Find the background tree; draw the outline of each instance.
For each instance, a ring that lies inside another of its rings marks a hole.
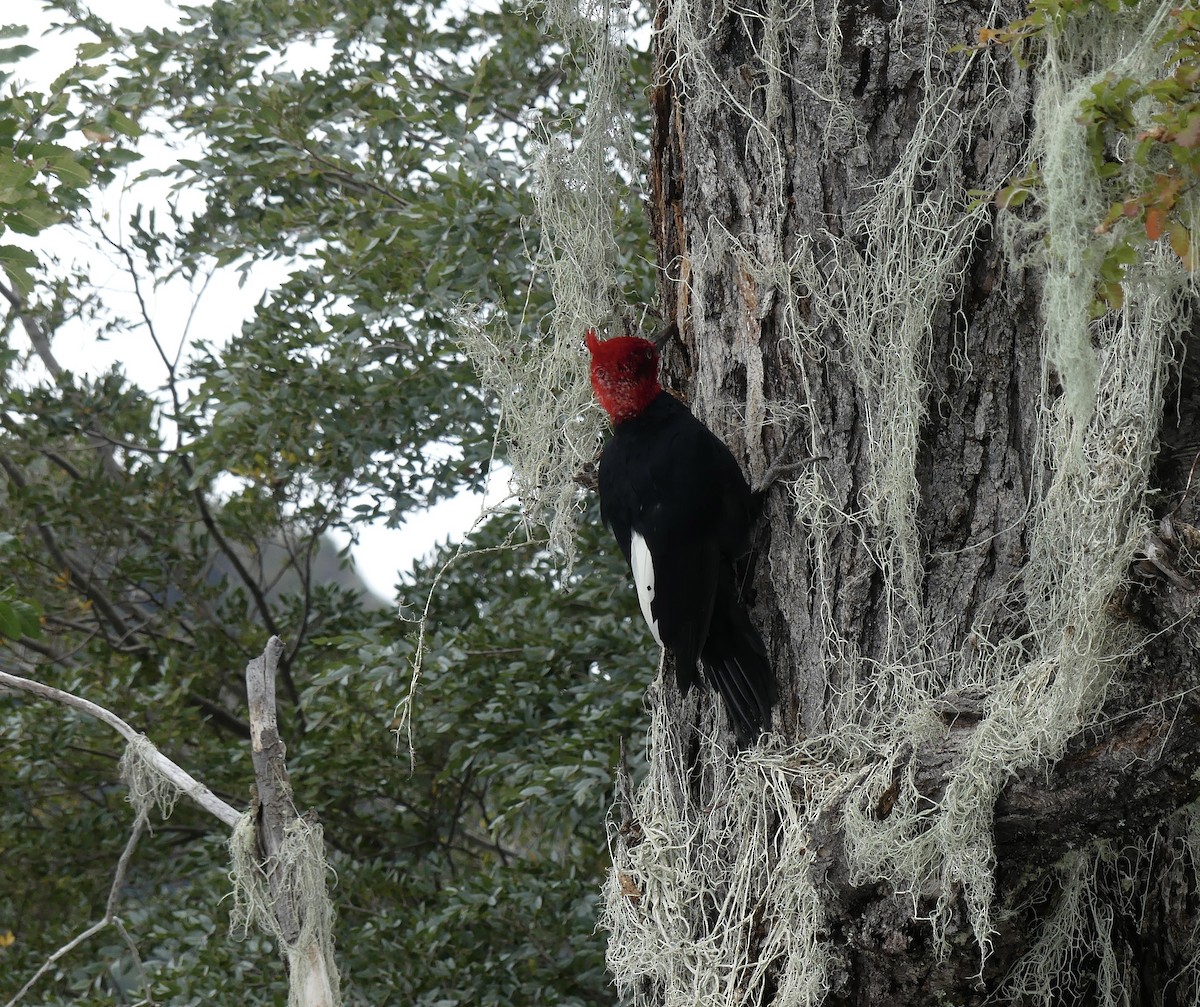
[[[0,114],[0,289],[5,301],[2,356],[0,666],[102,701],[142,728],[166,752],[239,808],[251,783],[241,670],[273,632],[283,639],[281,722],[299,806],[319,812],[336,881],[338,955],[347,1003],[609,1003],[595,923],[607,807],[621,738],[634,733],[647,654],[627,628],[631,601],[596,532],[586,532],[579,565],[567,574],[511,510],[484,522],[452,565],[450,547],[403,576],[396,607],[369,596],[348,570],[330,580],[331,530],[352,536],[367,521],[403,519],[432,501],[480,484],[493,460],[494,414],[458,344],[451,314],[464,297],[538,331],[548,295],[526,253],[539,245],[528,181],[538,125],[577,115],[577,68],[535,22],[508,5],[483,14],[434,4],[217,2],[164,29],[121,31],[72,3],[55,7],[64,24],[86,28],[77,63],[43,92],[21,84],[22,30],[11,28]],[[112,737],[86,720],[5,692],[0,699],[6,782],[0,797],[0,1002],[12,996],[53,950],[100,916],[129,825]],[[118,908],[138,955],[108,931],[57,964],[26,998],[36,1003],[278,1003],[283,975],[262,979],[267,941],[226,936],[227,835],[183,803],[138,846]],[[248,320],[196,335],[166,301],[188,301],[237,272],[264,291]],[[62,348],[82,332],[107,343],[120,363],[93,377]],[[426,602],[421,691],[412,702],[410,667]],[[155,359],[162,385],[135,385],[124,364]],[[394,733],[397,706],[410,718],[414,765]],[[632,206],[624,245],[635,268],[642,242]],[[101,250],[113,267],[73,251],[78,245]],[[33,241],[56,224],[71,241]]]

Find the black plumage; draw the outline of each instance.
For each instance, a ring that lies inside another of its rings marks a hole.
[[[678,686],[685,697],[700,677],[719,692],[741,741],[753,740],[769,727],[777,689],[767,652],[740,599],[733,563],[748,550],[754,510],[751,490],[730,450],[674,397],[659,389],[654,375],[654,396],[633,415],[609,407],[599,384],[596,391],[615,421],[613,435],[603,450],[599,468],[599,490],[602,520],[610,527],[635,577],[645,616],[660,643],[674,654]]]

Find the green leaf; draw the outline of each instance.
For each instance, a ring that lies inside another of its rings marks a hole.
[[[114,108],[110,107],[104,117],[104,121],[116,131],[126,136],[133,138],[141,136],[144,131],[140,125],[130,117]]]
[[[42,636],[42,629],[40,613],[35,606],[25,603],[17,603],[15,607],[20,623],[22,633],[26,638],[37,639]]]
[[[11,204],[28,200],[30,193],[30,184],[37,175],[37,168],[14,160],[0,160],[0,204],[6,203]]]
[[[22,622],[20,616],[12,604],[6,601],[0,600],[0,635],[11,640],[19,640],[23,634]]]
[[[48,159],[46,169],[65,184],[75,188],[81,188],[89,184],[92,180],[92,174],[90,169],[78,159],[74,152],[67,153]]]
[[[31,46],[25,45],[20,45],[4,48],[0,48],[0,64],[15,63],[37,53],[37,49]]]
[[[83,61],[89,61],[95,59],[109,51],[113,46],[113,40],[101,40],[97,41],[84,43],[78,46],[76,52],[79,59]]]
[[[63,212],[44,204],[30,200],[24,200],[16,209],[16,214],[7,221],[12,229],[25,234],[34,235],[57,223],[63,219]]]
[[[10,268],[14,267],[28,269],[36,268],[38,264],[38,257],[30,250],[9,244],[2,244],[0,248],[0,263]]]

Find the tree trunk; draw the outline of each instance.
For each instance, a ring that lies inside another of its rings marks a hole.
[[[963,3],[713,4],[707,0],[659,0],[655,22],[657,57],[651,187],[664,310],[681,335],[666,357],[668,379],[740,458],[753,483],[783,463],[806,463],[771,487],[746,581],[757,619],[770,640],[781,691],[772,740],[737,754],[713,699],[681,701],[666,685],[655,705],[648,779],[622,810],[609,895],[610,966],[634,1003],[778,1004],[1194,1003],[1196,992],[1198,734],[1195,608],[1200,561],[1195,494],[1187,490],[1199,427],[1200,368],[1171,368],[1189,334],[1184,283],[1153,253],[1130,274],[1124,308],[1089,324],[1092,284],[1057,219],[1096,200],[1095,182],[1051,171],[1075,126],[1048,126],[1073,66],[1062,42],[1060,75],[1022,67],[1005,51],[951,52],[983,26],[1021,15]],[[1041,208],[1002,220],[988,196],[1036,160],[1047,167]]]

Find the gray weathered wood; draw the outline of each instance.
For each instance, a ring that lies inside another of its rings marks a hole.
[[[329,934],[314,933],[302,946],[296,946],[304,930],[300,916],[305,908],[296,902],[294,889],[286,881],[280,855],[287,827],[300,817],[293,804],[293,795],[286,763],[286,747],[279,733],[277,723],[275,681],[283,646],[279,637],[271,637],[263,654],[248,663],[246,675],[253,761],[256,782],[257,830],[262,867],[266,874],[271,898],[271,905],[287,955],[292,990],[290,1001],[304,1007],[336,1007],[336,976],[330,974],[333,966],[322,949],[332,944]],[[297,986],[298,974],[306,978]],[[297,969],[298,959],[303,959],[303,967]]]

